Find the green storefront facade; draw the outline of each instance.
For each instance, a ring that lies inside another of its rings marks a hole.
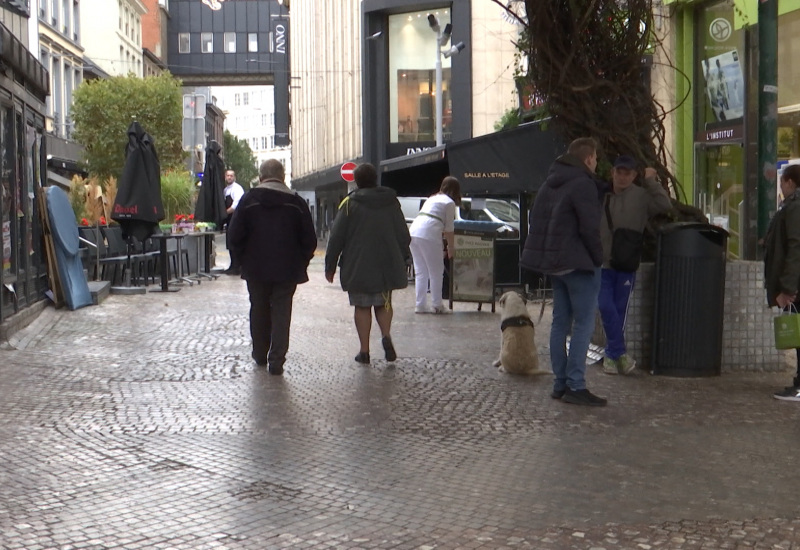
[[[674,48],[672,58],[680,76],[676,77],[674,95],[677,103],[686,98],[675,113],[673,154],[675,161],[674,170],[689,200],[703,211],[713,223],[724,227],[730,232],[729,257],[754,260],[759,257],[757,241],[758,190],[758,0],[720,0],[698,1],[664,0],[665,7],[671,14],[671,33],[667,36],[668,46]],[[778,164],[800,158],[800,64],[793,63],[793,56],[800,53],[800,0],[781,0],[778,4]],[[770,213],[778,205],[769,205]]]

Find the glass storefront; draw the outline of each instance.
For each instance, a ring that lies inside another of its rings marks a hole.
[[[41,232],[38,216],[37,194],[44,181],[43,119],[28,112],[28,121],[22,107],[17,104],[0,104],[0,182],[2,186],[2,207],[0,211],[0,226],[2,234],[3,261],[0,273],[0,321],[39,300],[47,287],[46,274],[41,243]]]
[[[697,61],[694,81],[699,84],[695,89],[694,97],[696,118],[694,204],[701,209],[711,223],[729,231],[728,252],[733,259],[743,256],[743,237],[745,221],[745,166],[743,122],[746,102],[744,53],[744,31],[737,27],[733,6],[728,2],[718,2],[698,8],[697,27]]]
[[[389,67],[390,143],[435,142],[435,110],[436,76],[435,66],[438,53],[437,36],[428,23],[428,12],[436,16],[442,29],[450,22],[450,9],[436,9],[428,11],[393,15],[389,17]],[[442,132],[444,142],[449,139],[452,116],[452,100],[450,96],[451,66],[450,59],[442,56]]]
[[[800,90],[800,66],[796,62],[794,56],[800,49],[800,11],[794,11],[778,16],[778,124],[779,128],[778,141],[778,161],[800,158]]]

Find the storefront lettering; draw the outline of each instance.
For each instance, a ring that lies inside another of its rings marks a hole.
[[[426,150],[431,149],[431,147],[410,147],[406,149],[406,155],[410,155],[422,152]]]
[[[468,172],[464,174],[464,178],[467,179],[471,178],[474,179],[499,178],[509,179],[511,177],[509,172]]]
[[[281,54],[286,54],[286,27],[282,24],[278,24],[276,27],[276,37],[275,41],[276,47],[276,51]]]
[[[706,141],[713,141],[720,140],[729,139],[734,137],[734,129],[724,129],[726,130],[721,130],[706,132]]]

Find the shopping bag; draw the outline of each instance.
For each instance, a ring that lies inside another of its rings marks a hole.
[[[776,316],[773,321],[774,325],[775,344],[777,349],[785,349],[800,348],[800,314],[792,304],[790,311],[788,311]]]

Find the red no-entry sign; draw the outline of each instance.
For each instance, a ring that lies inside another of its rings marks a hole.
[[[346,162],[341,166],[340,173],[344,181],[349,182],[354,182],[354,171],[357,165],[352,162]]]

